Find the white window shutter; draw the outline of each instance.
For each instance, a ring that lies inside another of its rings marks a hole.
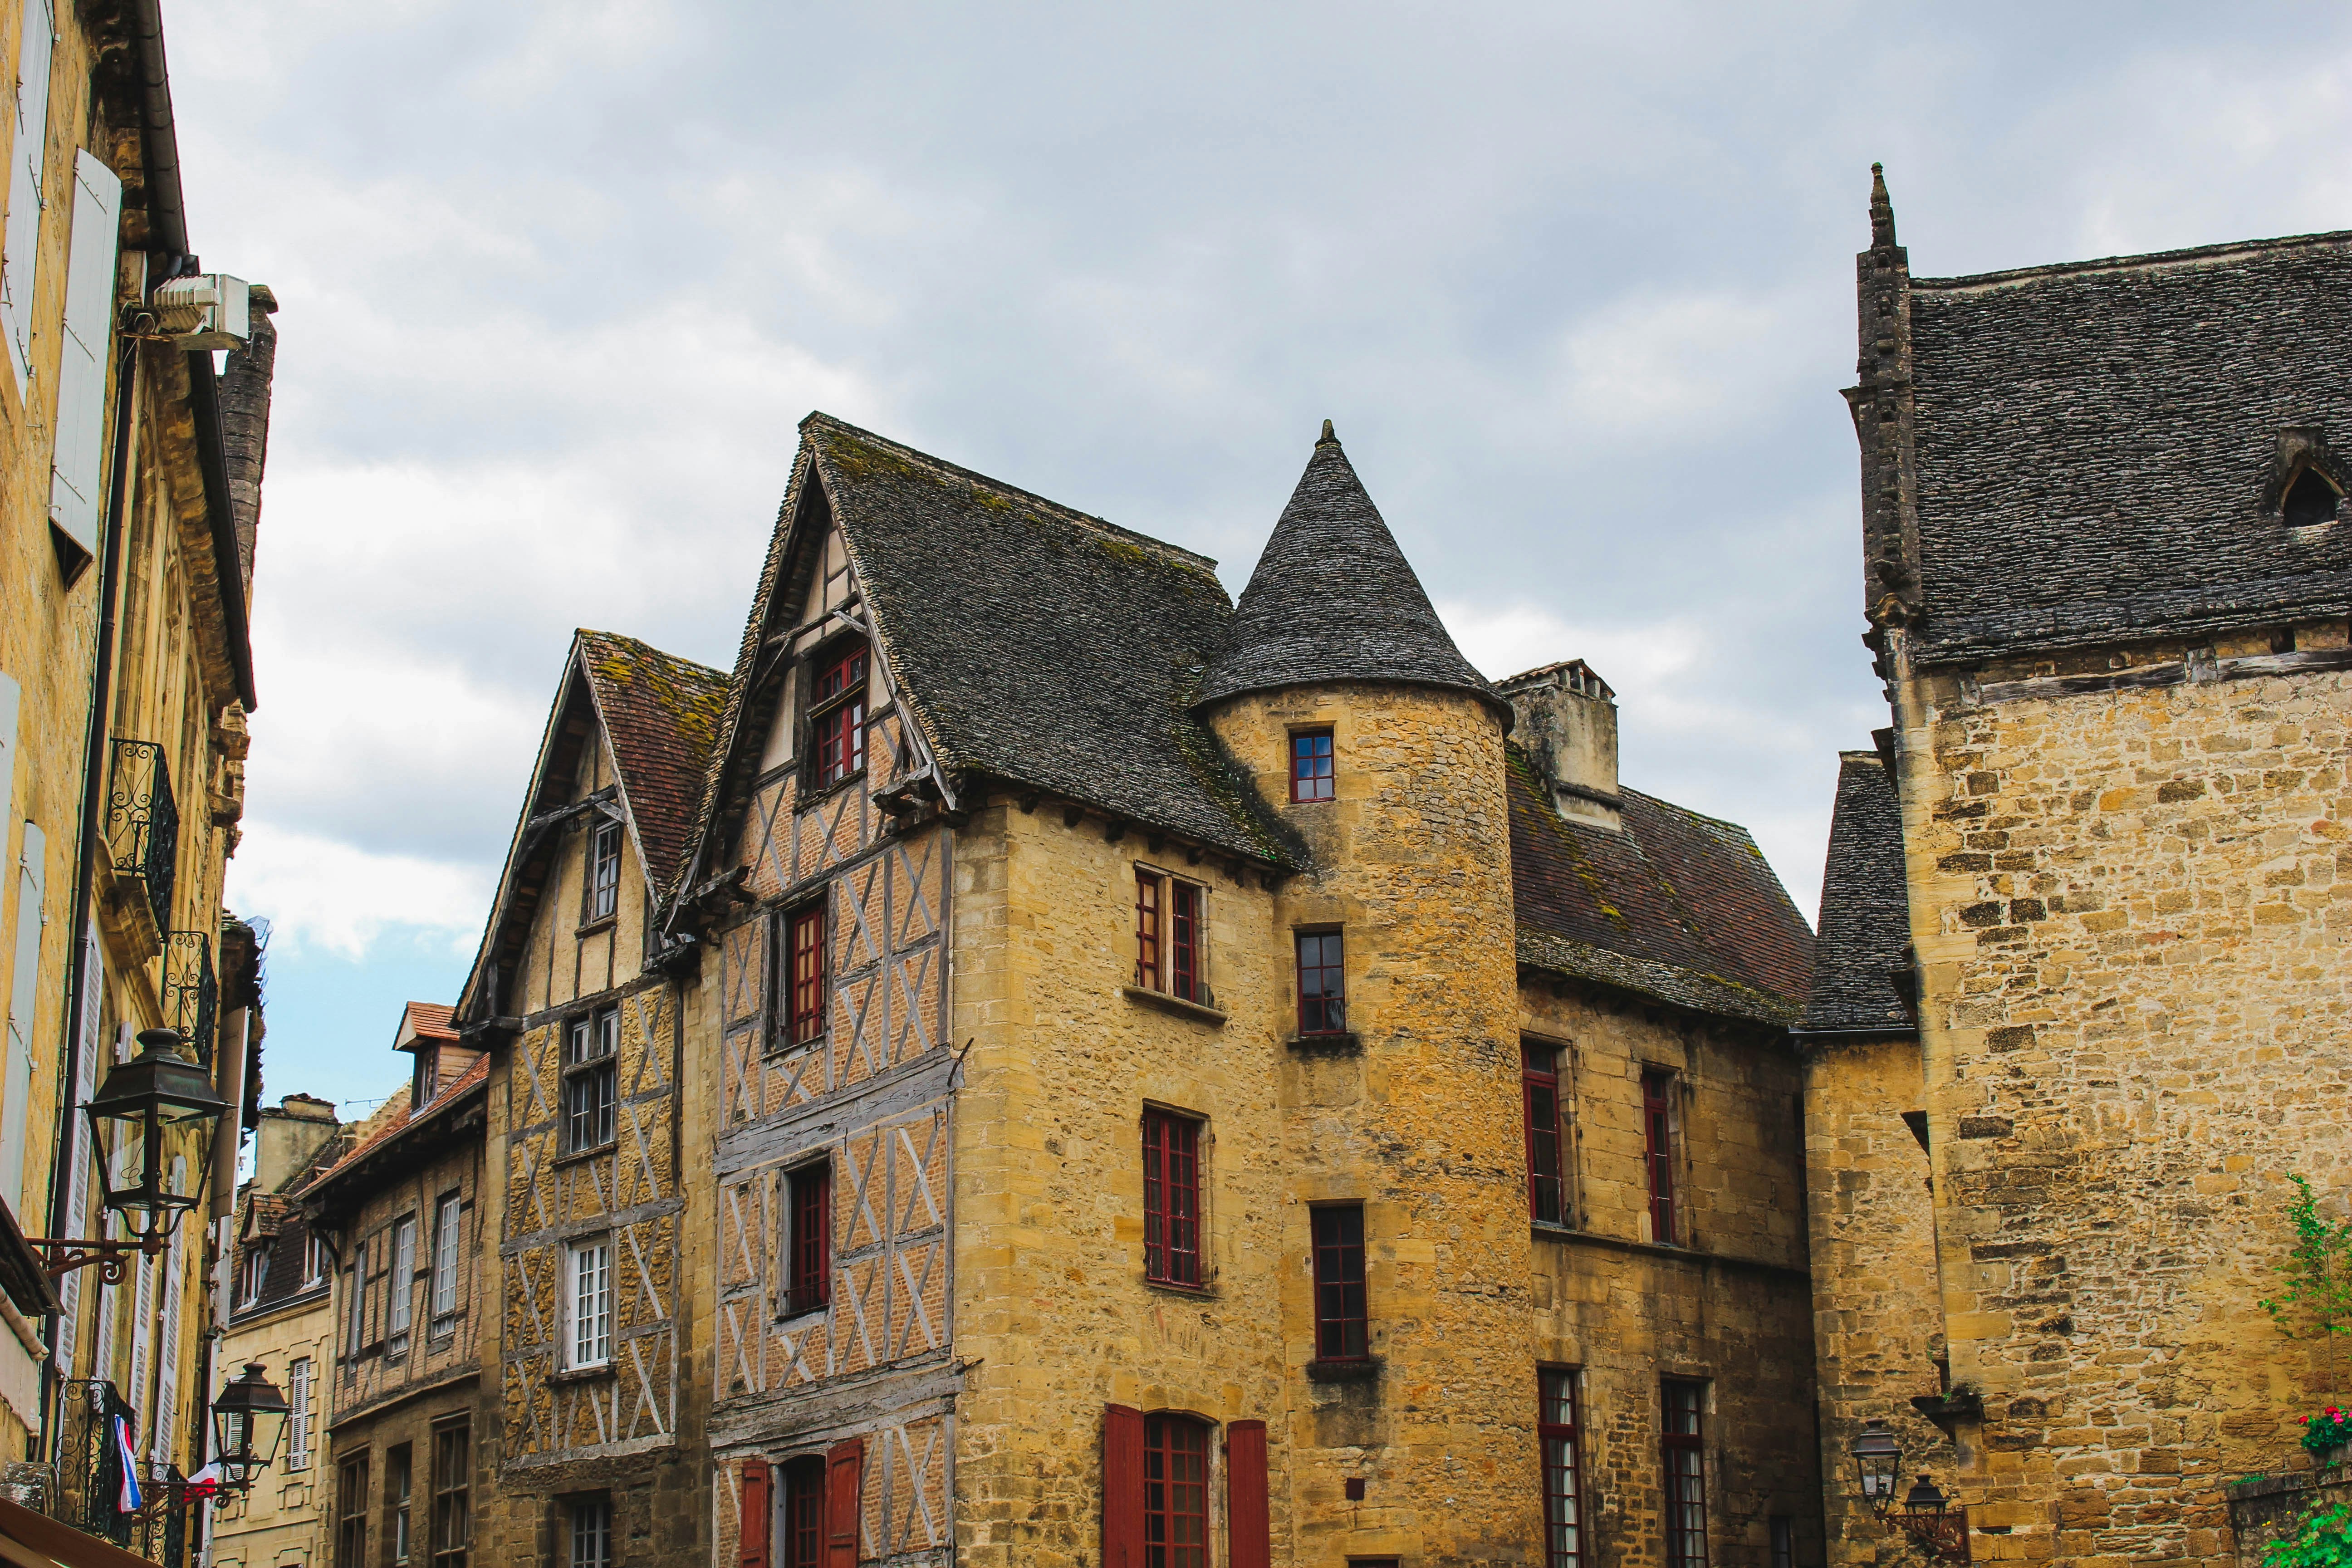
[[[27,0],[24,5],[15,85],[15,125],[10,155],[5,239],[0,239],[0,327],[5,327],[9,362],[21,399],[30,378],[35,279],[44,197],[42,188],[46,160],[49,80],[54,25],[52,0]]]
[[[108,352],[112,331],[122,183],[110,166],[86,151],[77,151],[63,335],[60,342],[49,519],[54,525],[94,556],[98,542],[100,492],[104,467]]]
[[[5,1198],[23,1226],[26,1222],[22,1200],[26,1151],[27,1118],[37,1008],[41,989],[39,973],[45,920],[46,839],[40,826],[27,820],[24,825],[16,902],[13,981],[4,1068],[0,1068],[0,1198]]]
[[[149,1452],[153,1468],[160,1473],[173,1462],[179,1397],[181,1310],[184,1268],[181,1240],[185,1227],[176,1227],[161,1261],[165,1273],[157,1348],[158,1380]],[[187,1163],[184,1156],[174,1156],[172,1173],[172,1191],[184,1191]]]
[[[89,1237],[87,1215],[92,1156],[87,1118],[77,1109],[91,1098],[96,1085],[102,1002],[98,966],[98,934],[94,921],[87,928],[79,956],[84,978],[79,1034],[79,1063],[68,1136],[68,1204],[63,1237]],[[83,1270],[72,1270],[63,1277],[59,1288],[61,1306],[55,1362],[61,1377],[75,1376],[79,1300]]]
[[[18,722],[21,695],[18,681],[0,672],[0,825],[11,820]],[[5,839],[0,839],[0,854],[5,854]]]

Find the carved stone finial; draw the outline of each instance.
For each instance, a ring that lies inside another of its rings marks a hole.
[[[1883,164],[1874,162],[1872,166],[1873,182],[1870,204],[1873,248],[1891,248],[1896,245],[1896,233],[1891,201],[1884,178]]]
[[[1329,418],[1323,421],[1321,433],[1318,442],[1318,446],[1338,444],[1333,423]]]

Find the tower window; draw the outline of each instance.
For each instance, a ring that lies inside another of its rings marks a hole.
[[[2286,525],[2293,527],[2309,527],[2335,521],[2339,497],[2337,489],[2315,469],[2304,468],[2285,492],[2283,510]]]
[[[1538,1374],[1539,1408],[1538,1435],[1542,1448],[1548,1568],[1578,1568],[1580,1563],[1580,1501],[1576,1372],[1570,1369],[1542,1369]]]
[[[1340,931],[1302,932],[1297,936],[1297,976],[1299,994],[1299,1030],[1302,1035],[1336,1034],[1346,1030],[1343,935]]]
[[[1672,1092],[1675,1076],[1663,1070],[1643,1073],[1642,1082],[1645,1141],[1644,1162],[1646,1167],[1653,1243],[1675,1246],[1678,1240],[1674,1196]]]
[[[1163,992],[1187,1001],[1205,1003],[1209,1000],[1202,981],[1202,889],[1200,885],[1139,867],[1137,873],[1135,984],[1141,988]]]
[[[1295,803],[1334,799],[1335,764],[1332,732],[1328,728],[1293,733],[1290,742],[1290,798]]]
[[[1530,1216],[1537,1223],[1551,1225],[1566,1224],[1563,1122],[1558,1048],[1549,1046],[1523,1042],[1523,1106]]]
[[[1369,1355],[1363,1214],[1360,1203],[1319,1206],[1311,1211],[1318,1360],[1362,1361]]]

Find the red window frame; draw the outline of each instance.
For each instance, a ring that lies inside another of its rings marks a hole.
[[[1170,886],[1170,959],[1169,989],[1171,994],[1187,1001],[1199,1001],[1199,929],[1202,889],[1196,885],[1171,879]]]
[[[1580,1568],[1581,1541],[1580,1440],[1577,1402],[1577,1373],[1572,1369],[1547,1368],[1538,1370],[1538,1434],[1542,1458],[1548,1568]]]
[[[782,1515],[783,1559],[782,1568],[824,1568],[824,1552],[825,1539],[825,1463],[822,1458],[805,1458],[782,1465]]]
[[[1562,1226],[1568,1222],[1564,1161],[1565,1148],[1558,1047],[1522,1042],[1523,1110],[1530,1218],[1537,1223]]]
[[[1654,1242],[1662,1245],[1677,1245],[1674,1194],[1672,1100],[1674,1075],[1666,1071],[1645,1071],[1642,1078],[1645,1142],[1645,1162]]]
[[[1664,1523],[1668,1568],[1706,1568],[1708,1560],[1704,1447],[1705,1384],[1669,1378],[1662,1381],[1662,1445],[1665,1489]]]
[[[830,1162],[803,1166],[787,1175],[791,1225],[787,1285],[787,1310],[790,1316],[819,1310],[829,1304],[832,1202]]]
[[[1146,1277],[1150,1282],[1189,1288],[1199,1288],[1202,1282],[1200,1256],[1199,1120],[1172,1112],[1148,1109],[1143,1119]]]
[[[1297,932],[1296,941],[1298,994],[1298,1027],[1301,1035],[1340,1034],[1346,1030],[1344,940],[1341,931]]]
[[[1160,990],[1165,891],[1165,879],[1157,873],[1139,870],[1137,875],[1137,950],[1136,985],[1145,989]]]
[[[1290,800],[1297,804],[1334,799],[1335,764],[1332,730],[1325,728],[1293,732],[1290,738]]]
[[[863,768],[868,648],[861,642],[825,657],[825,661],[816,667],[810,708],[814,786],[822,790],[846,779]]]
[[[1208,1568],[1208,1491],[1209,1455],[1208,1426],[1196,1419],[1176,1415],[1151,1415],[1145,1419],[1144,1466],[1144,1568]]]
[[[789,987],[787,1043],[796,1045],[818,1039],[824,1034],[826,1018],[826,928],[824,906],[821,901],[787,916],[786,968]]]
[[[1316,1360],[1327,1362],[1363,1361],[1370,1358],[1363,1213],[1361,1204],[1319,1205],[1310,1211],[1316,1316]]]

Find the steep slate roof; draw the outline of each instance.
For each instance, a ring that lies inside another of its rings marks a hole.
[[[1197,698],[1203,704],[1242,692],[1331,681],[1370,680],[1411,682],[1470,691],[1507,710],[1487,682],[1461,655],[1326,421],[1324,434],[1253,572],[1234,615],[1226,648],[1209,664]]]
[[[2195,636],[2228,626],[2346,615],[2352,603],[2352,524],[2291,530],[2267,510],[2284,428],[2319,426],[2339,455],[2352,451],[2352,385],[2338,369],[2352,351],[2352,233],[2335,233],[1960,278],[1913,279],[1910,299],[1924,628],[1914,649],[1922,658],[1949,660],[2137,637]]]
[[[1252,790],[1187,708],[1202,656],[1220,645],[1231,605],[1209,559],[1106,522],[824,416],[803,420],[803,455],[759,588],[737,668],[723,753],[748,743],[741,708],[777,604],[808,476],[814,470],[842,533],[900,690],[942,773],[978,773],[1029,784],[1273,864],[1289,864],[1293,856]],[[705,804],[705,820],[719,805],[715,790]]]
[[[726,706],[728,677],[717,669],[663,652],[635,638],[583,629],[578,633],[581,659],[607,734],[647,869],[648,880],[665,896],[673,889],[693,826],[703,782]]]
[[[408,1087],[404,1085],[387,1103],[360,1126],[352,1144],[331,1165],[314,1173],[293,1192],[299,1198],[315,1201],[327,1188],[341,1185],[401,1137],[447,1120],[457,1108],[484,1097],[489,1064],[488,1053],[483,1053],[459,1078],[420,1108],[411,1104]]]
[[[1700,1011],[1783,1026],[1794,1020],[1803,1005],[1814,946],[1812,935],[1747,830],[1623,787],[1621,830],[1562,817],[1523,752],[1509,747],[1512,863],[1520,963],[1609,984]]]
[[[1809,1031],[1886,1030],[1911,1032],[1916,1029],[1895,987],[1895,971],[1907,963],[1910,938],[1899,803],[1881,759],[1874,752],[1843,752],[1822,890],[1819,936],[1811,987],[1800,1028]]]

